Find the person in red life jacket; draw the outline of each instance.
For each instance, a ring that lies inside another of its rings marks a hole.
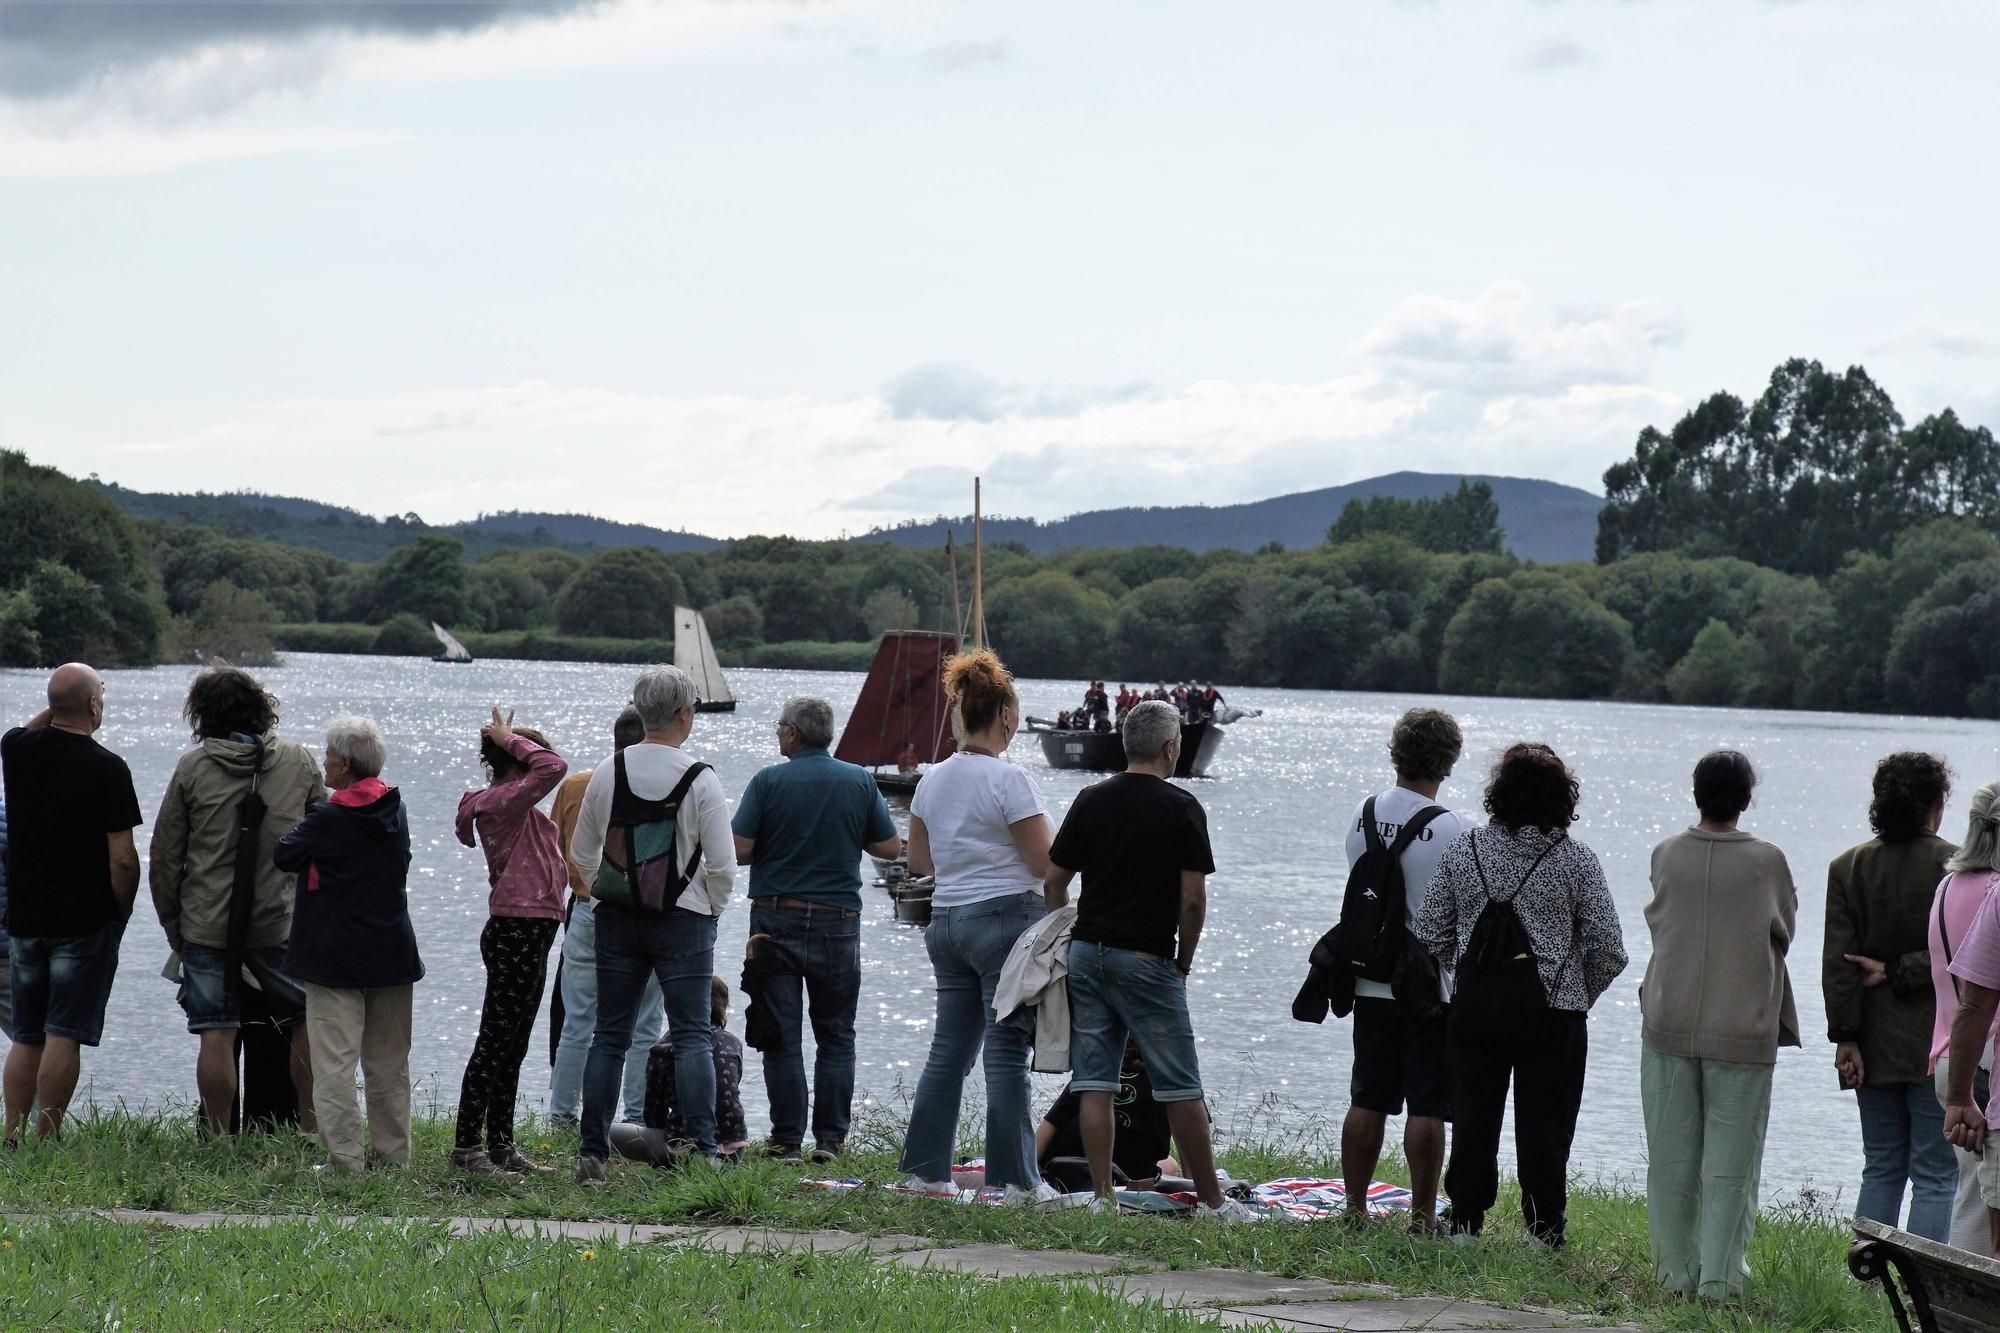
[[[425,975],[408,909],[406,882],[411,853],[407,815],[397,790],[380,780],[387,750],[376,724],[366,717],[341,717],[326,728],[324,764],[329,800],[311,806],[300,823],[280,839],[272,855],[278,869],[298,876],[286,950],[287,969],[304,991],[313,1071],[312,1096],[321,1140],[329,1153],[324,1172],[360,1172],[366,1164],[361,1115],[354,1093],[357,1063],[365,1082],[368,1134],[377,1166],[407,1167],[410,1150],[410,1053],[413,985]]]
[[[461,844],[483,846],[490,876],[489,915],[479,943],[488,974],[479,1030],[462,1082],[451,1166],[475,1175],[546,1174],[553,1170],[521,1155],[514,1141],[514,1117],[520,1066],[526,1055],[546,983],[548,956],[562,919],[569,872],[554,822],[536,807],[562,780],[569,765],[536,731],[516,727],[496,709],[481,730],[480,755],[491,776],[488,787],[462,795],[454,828]]]

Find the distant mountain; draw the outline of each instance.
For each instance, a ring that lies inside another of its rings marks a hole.
[[[1401,499],[1434,498],[1456,489],[1461,479],[1486,482],[1492,487],[1509,549],[1522,558],[1551,563],[1593,560],[1598,514],[1604,499],[1582,489],[1543,480],[1479,475],[1401,472],[1349,484],[1234,505],[1196,505],[1096,510],[1046,522],[1029,519],[985,518],[982,531],[987,542],[1018,542],[1039,554],[1072,548],[1126,548],[1150,544],[1168,544],[1202,551],[1218,548],[1254,550],[1276,540],[1290,549],[1318,545],[1347,501],[1383,495]],[[947,527],[962,541],[970,537],[970,516],[914,522],[872,532],[860,538],[922,548],[942,545]]]
[[[425,532],[441,532],[463,540],[470,560],[503,548],[561,547],[582,554],[613,547],[643,545],[669,552],[710,549],[721,544],[716,538],[581,515],[508,511],[453,524],[433,527],[414,514],[377,518],[355,510],[304,499],[250,492],[176,494],[139,492],[112,483],[92,482],[99,490],[132,516],[211,527],[235,536],[248,536],[325,552],[345,559],[373,562]]]
[[[194,523],[362,561],[374,561],[431,530],[464,540],[469,559],[503,548],[557,546],[582,554],[619,546],[650,546],[668,553],[711,549],[723,544],[718,538],[583,515],[510,511],[434,528],[413,514],[380,518],[321,502],[254,492],[174,494],[133,491],[113,483],[91,483],[133,516]],[[1318,545],[1346,502],[1382,494],[1403,499],[1434,498],[1456,488],[1462,475],[1402,472],[1345,485],[1235,505],[1196,505],[1096,510],[1046,522],[1029,519],[986,518],[983,530],[987,542],[1018,542],[1039,554],[1073,548],[1124,548],[1152,544],[1254,550],[1276,540],[1291,548]],[[1535,479],[1466,475],[1492,485],[1510,550],[1523,558],[1546,562],[1592,560],[1601,497],[1571,486]],[[969,541],[970,518],[938,518],[871,532],[855,539],[931,549],[943,544],[947,527]]]

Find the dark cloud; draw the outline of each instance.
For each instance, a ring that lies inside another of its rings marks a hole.
[[[1105,387],[1044,385],[1039,387],[1006,382],[958,363],[933,361],[913,368],[883,386],[882,396],[894,418],[989,422],[1010,418],[1068,417],[1094,406],[1140,399],[1151,391],[1151,385],[1141,382]]]
[[[1521,53],[1517,61],[1521,67],[1533,72],[1546,73],[1564,72],[1588,65],[1592,60],[1591,53],[1579,44],[1564,38],[1551,38]]]
[[[1011,59],[1011,50],[1004,38],[962,41],[941,44],[927,49],[922,53],[923,62],[933,71],[943,73],[955,73],[1003,64]]]
[[[97,3],[87,0],[0,0],[0,96],[26,100],[61,97],[99,80],[133,74],[219,44],[248,41],[276,43],[299,41],[323,34],[389,34],[416,37],[476,31],[507,22],[599,7],[606,0],[404,0],[394,3],[342,3],[325,0],[241,0],[237,3],[211,3],[204,0],[141,0],[125,3]]]

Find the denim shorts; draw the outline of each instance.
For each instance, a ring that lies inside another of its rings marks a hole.
[[[226,950],[184,941],[181,950],[183,982],[178,1001],[187,1015],[188,1032],[237,1029],[242,1025],[238,1003],[227,995],[224,984]],[[305,1021],[305,996],[285,971],[286,947],[280,945],[244,951],[239,989],[254,987],[261,992],[272,1021],[283,1026]]]
[[[1203,1096],[1184,980],[1171,960],[1139,952],[1072,939],[1069,955],[1068,987],[1071,1006],[1072,1088],[1079,1092],[1119,1092],[1127,1031],[1138,1046],[1158,1103],[1197,1100]]]
[[[84,1046],[97,1046],[101,1040],[105,1011],[117,968],[119,948],[128,918],[121,917],[82,937],[13,937],[8,943],[15,1043],[41,1046],[49,1035],[73,1040]]]

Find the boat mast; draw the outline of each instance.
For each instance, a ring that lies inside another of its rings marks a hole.
[[[946,550],[948,561],[952,605],[951,616],[951,631],[955,638],[963,639],[965,628],[961,604],[955,550],[952,531],[948,528]]]
[[[970,631],[972,646],[975,650],[986,646],[986,627],[983,615],[981,481],[975,476],[975,498],[973,520],[973,565],[971,595],[971,616]]]

